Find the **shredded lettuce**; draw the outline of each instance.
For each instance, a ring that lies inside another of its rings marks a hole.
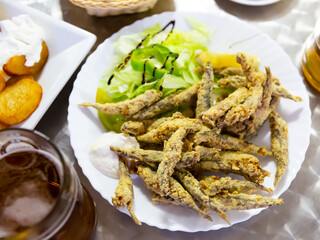
[[[127,35],[120,36],[114,43],[115,52],[113,69],[109,70],[101,80],[97,94],[97,102],[104,103],[106,99],[110,102],[117,102],[133,98],[141,94],[148,89],[157,89],[162,91],[164,97],[179,90],[188,88],[201,79],[200,75],[196,70],[200,65],[196,60],[196,52],[207,50],[206,46],[210,38],[211,33],[209,27],[196,19],[189,17],[187,19],[192,29],[186,32],[181,32],[175,28],[169,35],[169,29],[158,33],[162,28],[161,24],[157,24],[141,32]],[[112,119],[112,116],[99,113],[100,119],[107,130],[120,131],[119,126],[112,127],[113,122],[107,122],[108,118]],[[119,64],[123,63],[129,53],[132,53],[131,58],[135,57],[119,68]],[[143,38],[144,40],[138,50],[134,50]],[[99,96],[104,94],[108,96],[108,98]]]

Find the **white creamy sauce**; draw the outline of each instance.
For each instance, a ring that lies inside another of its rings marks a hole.
[[[110,146],[116,147],[129,148],[139,148],[139,144],[135,138],[123,133],[108,132],[104,133],[96,139],[90,148],[89,154],[89,158],[95,168],[105,175],[114,178],[118,178],[119,159],[117,154],[110,150]]]
[[[8,19],[0,21],[0,30],[1,28],[0,37],[0,71],[4,64],[8,62],[11,57],[16,56],[25,55],[26,59],[25,66],[33,66],[35,62],[39,62],[42,49],[42,42],[44,39],[45,34],[43,29],[38,25],[27,15],[21,15]]]

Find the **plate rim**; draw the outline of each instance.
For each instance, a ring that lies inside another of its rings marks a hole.
[[[156,18],[160,15],[170,14],[175,15],[193,15],[201,14],[210,16],[215,15],[221,17],[226,17],[245,25],[250,28],[268,38],[282,54],[294,68],[295,70],[295,74],[301,78],[301,76],[298,71],[293,61],[280,45],[267,34],[262,32],[257,28],[231,15],[223,13],[217,12],[206,13],[192,12],[177,12],[167,11],[169,12],[164,12],[143,18],[136,21],[129,25],[125,26],[112,35],[106,39],[99,45],[95,51],[100,51],[99,49],[104,47],[104,44],[107,42],[112,41],[123,32],[127,31],[133,25],[151,18]],[[306,98],[303,99],[306,101],[306,109],[308,117],[305,126],[308,127],[306,136],[308,136],[306,142],[304,143],[305,147],[304,151],[302,153],[304,157],[298,166],[295,167],[299,169],[294,175],[288,187],[280,194],[277,197],[281,196],[290,186],[292,182],[295,178],[300,169],[302,164],[304,161],[306,152],[308,148],[310,142],[311,122],[311,113],[309,105],[309,98],[307,95],[306,87],[302,84]],[[197,230],[190,230],[190,231],[183,229],[183,230],[173,227],[163,226],[144,221],[142,218],[141,221],[150,226],[156,227],[160,229],[164,229],[172,231],[197,232],[202,232],[207,231],[216,230],[228,227],[229,226],[224,226],[216,228],[205,229]],[[70,113],[73,110],[71,105],[74,92],[73,89],[69,97],[68,116],[68,126],[70,134],[70,140],[72,148],[74,149],[71,133],[72,126],[71,125],[72,117]],[[251,215],[245,219],[234,223],[232,226],[238,223],[244,222],[258,214],[267,208],[263,208],[261,209],[255,209],[255,213]],[[94,51],[88,58],[85,64],[81,68],[79,72],[73,87],[75,88],[77,81],[78,77],[81,73],[84,68],[86,63],[93,61],[90,59],[94,59]],[[108,197],[104,195],[104,193],[99,191],[97,186],[89,180],[89,181],[96,191],[106,200],[111,204],[111,202]],[[84,174],[88,179],[88,170],[78,161],[79,165],[81,168]],[[82,156],[78,155],[76,151],[74,151],[75,155],[77,159]],[[128,214],[127,210],[120,209],[121,212]]]
[[[229,0],[231,1],[239,4],[251,6],[261,6],[273,4],[280,1],[282,0],[261,0],[257,1],[249,0]]]

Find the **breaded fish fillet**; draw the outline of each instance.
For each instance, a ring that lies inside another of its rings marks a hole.
[[[130,115],[134,114],[139,111],[145,107],[152,105],[155,102],[159,100],[162,95],[162,92],[157,90],[147,90],[146,92],[140,95],[135,98],[130,100],[126,100],[122,102],[114,103],[107,103],[103,104],[97,103],[85,103],[79,104],[79,106],[88,107],[93,107],[102,112],[108,114],[113,114]]]
[[[277,170],[276,171],[275,175],[274,186],[278,185],[277,184],[280,180],[285,172],[286,168],[288,164],[288,131],[287,124],[280,116],[277,112],[273,111],[270,115],[269,119],[270,123],[271,137],[271,148],[273,155],[276,159]]]
[[[134,196],[132,182],[126,163],[125,159],[121,157],[119,159],[119,183],[117,188],[116,189],[115,194],[116,196],[112,198],[112,202],[114,206],[118,209],[121,207],[125,207],[127,204],[127,208],[132,218],[136,224],[141,225],[141,223],[137,218],[133,211],[132,206],[132,202],[134,198]]]

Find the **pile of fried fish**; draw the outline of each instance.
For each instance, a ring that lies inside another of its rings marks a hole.
[[[96,104],[84,103],[80,106],[90,106],[108,114],[121,114],[126,115],[126,121],[122,126],[121,131],[135,136],[140,145],[139,149],[111,147],[111,150],[119,155],[119,183],[112,201],[116,208],[127,206],[132,218],[137,224],[141,224],[132,210],[132,203],[134,196],[130,173],[138,174],[143,180],[146,186],[153,193],[152,200],[153,204],[171,204],[189,207],[208,220],[212,220],[210,213],[215,212],[222,218],[230,224],[226,214],[226,210],[245,210],[283,204],[283,200],[266,197],[253,193],[259,191],[273,192],[274,191],[261,185],[270,174],[260,166],[258,156],[274,156],[277,168],[274,181],[275,187],[285,172],[288,162],[288,132],[286,123],[277,112],[276,108],[281,97],[287,98],[295,101],[303,101],[300,97],[291,95],[288,91],[281,87],[278,79],[272,75],[269,67],[265,67],[265,72],[259,71],[244,53],[237,53],[235,58],[242,67],[229,67],[221,69],[213,69],[210,62],[204,64],[202,80],[196,84],[183,91],[161,98],[161,91],[155,90],[149,90],[133,99],[117,103]],[[269,118],[271,135],[271,152],[263,146],[258,146],[248,142],[252,137],[256,136],[261,126]],[[225,97],[214,98],[213,90],[218,87],[222,89],[235,89]],[[189,104],[188,109],[181,112],[177,111],[168,117],[157,117],[167,112]],[[244,180],[234,179],[230,177],[219,177],[210,173],[234,174],[242,176]],[[219,80],[215,82],[214,76],[218,76]],[[130,161],[131,168],[127,168]]]

